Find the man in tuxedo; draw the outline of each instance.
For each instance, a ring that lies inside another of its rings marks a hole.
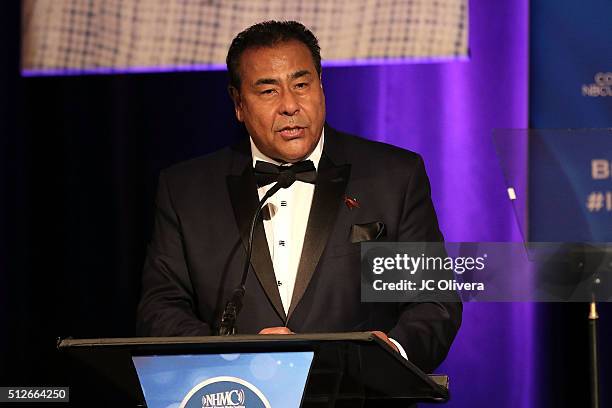
[[[264,22],[246,29],[233,40],[227,59],[230,82],[229,88],[237,119],[244,123],[250,138],[224,150],[171,167],[160,174],[155,225],[144,268],[142,297],[138,312],[139,335],[168,336],[215,335],[225,303],[241,280],[251,220],[259,202],[280,174],[291,173],[297,180],[271,197],[254,231],[253,252],[242,309],[237,319],[237,333],[283,334],[319,332],[371,331],[424,370],[431,371],[445,358],[461,322],[461,303],[360,303],[360,242],[371,240],[404,241],[442,241],[430,195],[430,188],[421,157],[412,152],[338,132],[325,123],[325,100],[321,79],[321,59],[317,40],[311,32],[297,22]]]

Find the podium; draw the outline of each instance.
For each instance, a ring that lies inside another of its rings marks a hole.
[[[59,341],[58,348],[69,364],[71,380],[70,399],[75,406],[124,406],[156,408],[161,407],[244,407],[248,408],[265,407],[406,407],[417,402],[445,402],[449,399],[448,380],[446,376],[427,375],[409,361],[404,359],[374,334],[364,333],[299,334],[295,335],[240,335],[224,337],[178,337],[148,338],[68,339]]]

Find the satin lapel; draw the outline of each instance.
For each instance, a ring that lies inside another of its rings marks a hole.
[[[350,164],[334,166],[327,156],[323,154],[320,164],[303,246],[295,284],[288,316],[290,317],[295,308],[302,298],[318,264],[320,258],[326,246],[329,235],[334,225],[338,210],[341,206],[343,195],[350,176]]]
[[[246,251],[251,220],[256,210],[258,202],[258,198],[255,180],[252,169],[249,162],[240,175],[229,175],[227,178],[227,184],[237,224],[240,231],[241,237]],[[280,317],[286,322],[286,317],[278,289],[264,228],[263,223],[260,217],[255,229],[251,262],[252,267],[269,300]]]

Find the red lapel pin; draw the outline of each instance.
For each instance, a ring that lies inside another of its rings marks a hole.
[[[344,196],[344,202],[348,209],[351,210],[354,208],[358,208],[360,207],[359,203],[356,198],[351,197],[347,196]]]

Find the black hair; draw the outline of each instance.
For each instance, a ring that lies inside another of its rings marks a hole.
[[[259,23],[252,26],[239,33],[233,40],[228,51],[226,60],[229,76],[230,86],[240,89],[239,63],[241,56],[246,49],[260,47],[267,47],[275,45],[279,43],[295,40],[300,42],[307,46],[311,53],[317,74],[321,75],[321,63],[320,48],[317,39],[313,33],[301,23],[294,21],[276,21],[272,20]]]

